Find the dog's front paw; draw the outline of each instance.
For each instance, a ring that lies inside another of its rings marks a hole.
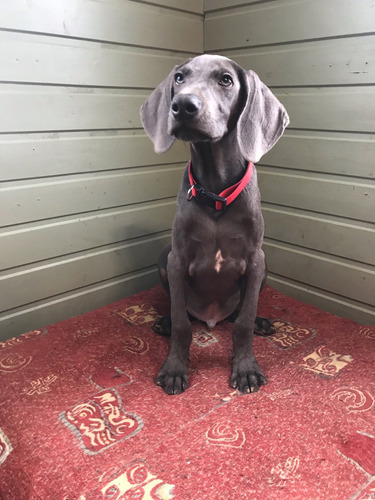
[[[266,384],[267,382],[266,378],[260,369],[254,357],[233,358],[233,368],[230,380],[230,386],[238,390],[243,393],[257,392],[261,386]]]
[[[166,394],[171,395],[175,395],[180,394],[187,389],[188,383],[187,366],[181,362],[177,360],[171,360],[167,359],[158,375],[155,380],[156,385],[161,386]]]

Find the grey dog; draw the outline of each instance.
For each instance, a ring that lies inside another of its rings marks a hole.
[[[205,322],[212,329],[217,322],[228,318],[233,320],[233,353],[230,386],[246,393],[256,391],[267,382],[254,356],[252,347],[254,330],[262,329],[264,334],[272,333],[272,323],[264,318],[257,317],[258,296],[266,281],[267,269],[262,248],[264,229],[256,171],[252,163],[258,161],[280,138],[289,122],[287,112],[278,100],[253,71],[246,71],[229,58],[213,55],[200,55],[173,69],[167,77],[152,93],[141,108],[142,123],[157,153],[167,152],[176,139],[190,142],[191,160],[186,167],[177,199],[177,208],[172,230],[172,243],[162,254],[159,260],[159,271],[163,286],[170,292],[171,308],[170,321],[164,319],[159,323],[160,333],[171,334],[171,345],[169,353],[155,381],[168,394],[179,394],[188,387],[189,348],[192,340],[191,321],[192,317]]]

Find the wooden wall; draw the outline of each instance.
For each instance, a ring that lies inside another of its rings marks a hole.
[[[175,64],[203,51],[226,55],[258,73],[290,111],[291,124],[283,138],[258,166],[266,228],[265,248],[271,270],[269,283],[282,291],[336,313],[366,323],[375,323],[375,243],[374,239],[375,101],[375,11],[372,0],[205,0],[205,24],[203,29],[203,0],[124,0],[49,2],[42,0],[14,0],[0,4],[0,340],[93,309],[157,283],[155,263],[159,251],[168,240],[182,168],[189,155],[188,148],[179,142],[165,156],[157,156],[141,127],[138,107]]]
[[[164,156],[156,155],[142,129],[139,116],[139,107],[150,92],[168,73],[173,65],[203,51],[203,0],[149,0],[145,2],[126,0],[72,0],[66,3],[41,0],[11,0],[0,5],[0,340],[90,310],[148,287],[157,282],[155,267],[158,253],[170,238],[170,227],[175,208],[175,198],[184,164],[189,155],[187,147],[180,143]]]
[[[284,136],[272,151],[263,158],[258,166],[266,229],[265,248],[270,269],[269,283],[276,288],[309,303],[364,323],[375,324],[375,135],[375,9],[373,0],[276,0],[270,1],[234,0],[205,0],[205,51],[229,56],[245,67],[254,69],[285,105],[290,115],[291,123]]]

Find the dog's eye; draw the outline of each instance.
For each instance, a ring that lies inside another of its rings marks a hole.
[[[176,73],[174,77],[175,83],[178,84],[182,84],[184,81],[184,77],[182,73]]]
[[[224,74],[220,81],[219,80],[219,85],[226,87],[229,87],[233,85],[233,78],[228,74]]]

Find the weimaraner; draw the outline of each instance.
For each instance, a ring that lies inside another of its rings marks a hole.
[[[245,70],[228,58],[215,55],[200,55],[173,69],[167,77],[152,93],[141,107],[142,123],[158,154],[166,152],[177,139],[190,142],[191,160],[186,166],[177,200],[177,209],[172,228],[172,243],[162,254],[159,260],[159,271],[162,283],[170,293],[171,307],[170,321],[163,319],[156,326],[161,334],[172,334],[170,351],[155,381],[168,394],[179,394],[188,387],[189,350],[192,339],[191,318],[204,321],[212,329],[217,322],[227,319],[234,321],[233,334],[233,363],[229,386],[245,393],[257,391],[267,382],[253,354],[252,343],[254,330],[263,330],[263,334],[273,333],[272,322],[256,316],[258,297],[266,279],[267,269],[262,248],[264,229],[256,171],[252,163],[258,161],[280,138],[289,121],[286,110],[254,72]]]

